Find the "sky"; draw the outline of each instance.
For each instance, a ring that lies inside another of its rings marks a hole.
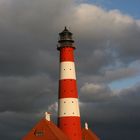
[[[84,127],[84,121],[88,122],[90,128],[103,140],[125,140],[140,139],[139,133],[140,133],[140,71],[140,11],[139,6],[140,2],[137,0],[90,0],[34,0],[0,0],[0,138],[6,140],[19,140],[43,117],[45,111],[52,112],[52,121],[56,123],[57,117],[57,107],[59,68],[59,53],[56,48],[58,39],[58,33],[62,31],[65,25],[72,32],[76,47],[75,54],[75,59],[79,97],[80,109],[82,125]]]
[[[140,14],[140,10],[139,7],[140,1],[138,0],[132,0],[134,1],[128,0],[87,0],[88,3],[94,4],[104,7],[106,9],[117,9],[124,13],[132,16],[137,19],[139,19],[140,17],[139,12]]]

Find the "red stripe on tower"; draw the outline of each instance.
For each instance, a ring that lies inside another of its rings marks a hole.
[[[60,72],[59,91],[59,100],[58,107],[59,105],[58,112],[59,117],[58,120],[58,125],[61,130],[71,139],[69,140],[82,140],[81,125],[79,108],[78,97],[77,87],[76,80],[75,68],[74,59],[74,51],[75,47],[73,45],[74,41],[72,39],[72,33],[68,31],[69,30],[65,27],[64,31],[59,34],[60,36],[59,45],[57,49],[60,51]]]

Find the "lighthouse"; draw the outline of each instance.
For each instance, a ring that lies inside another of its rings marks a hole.
[[[50,112],[45,112],[45,114],[43,118],[21,139],[24,140],[100,140],[100,138],[93,132],[89,129],[88,124],[89,123],[85,123],[85,128],[81,128],[81,123],[79,107],[78,99],[78,95],[76,79],[75,67],[74,58],[74,49],[75,51],[74,41],[72,37],[72,33],[65,27],[65,29],[60,33],[59,34],[59,39],[57,49],[60,53],[60,71],[59,80],[58,109],[58,125],[55,125],[50,118],[51,114]]]
[[[81,124],[78,99],[77,85],[75,69],[74,56],[74,49],[75,51],[74,41],[72,37],[72,33],[65,27],[65,29],[60,33],[59,34],[60,38],[58,42],[59,44],[57,48],[57,49],[60,53],[60,66],[59,85],[59,92],[58,111],[58,127],[68,136],[70,140],[82,140]]]

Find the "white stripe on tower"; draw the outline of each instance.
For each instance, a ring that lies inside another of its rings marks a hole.
[[[59,113],[59,117],[68,116],[78,116],[79,118],[80,114],[79,110],[78,99],[76,98],[61,98],[63,99],[59,99],[59,105],[60,103],[59,110],[60,110]]]
[[[74,62],[70,62],[66,61],[65,62],[61,62],[60,65],[60,80],[63,79],[76,79],[75,68]]]

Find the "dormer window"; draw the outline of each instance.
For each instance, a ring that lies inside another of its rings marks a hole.
[[[35,133],[35,136],[43,136],[44,134],[44,132],[40,130],[36,130],[38,131],[35,131],[34,135]]]

